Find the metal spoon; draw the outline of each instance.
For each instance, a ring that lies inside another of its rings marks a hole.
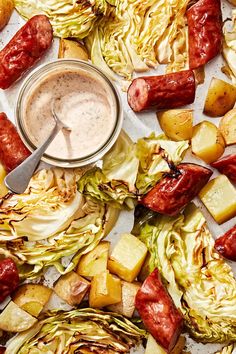
[[[54,139],[61,129],[65,129],[70,131],[71,129],[60,120],[57,115],[54,108],[54,100],[51,106],[52,115],[56,124],[55,125],[52,131],[45,142],[33,152],[30,156],[11,172],[6,176],[4,182],[8,189],[14,193],[19,194],[23,193],[26,189],[32,176],[38,165],[44,153],[50,144]]]

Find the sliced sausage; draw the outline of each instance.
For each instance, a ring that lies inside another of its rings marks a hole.
[[[7,89],[41,58],[45,52],[49,49],[52,43],[53,36],[52,27],[48,19],[45,15],[36,15],[29,20],[15,35],[0,53],[0,88]]]
[[[218,252],[223,256],[228,259],[235,261],[236,261],[236,224],[234,227],[229,230],[222,236],[217,239],[215,243],[215,247]]]
[[[176,343],[183,327],[183,320],[182,316],[177,309],[166,289],[162,283],[160,275],[156,268],[146,279],[136,295],[135,305],[147,329],[161,346],[167,350],[168,352],[172,350]]]
[[[217,169],[220,173],[224,174],[235,183],[236,183],[236,154],[230,154],[232,155],[228,155],[212,163],[211,166]]]
[[[178,165],[176,170],[171,173],[166,175],[155,187],[142,198],[140,202],[145,206],[159,213],[169,215],[175,215],[179,213],[193,198],[197,196],[200,191],[203,187],[208,181],[212,174],[211,170],[202,166],[190,163],[183,163]]]
[[[134,79],[128,90],[128,102],[133,111],[138,112],[152,108],[165,109],[180,107],[194,102],[195,96],[195,77],[192,70],[183,71],[159,76],[147,76]]]
[[[4,354],[6,349],[5,347],[0,346],[0,354]]]
[[[5,113],[0,113],[0,162],[8,173],[15,168],[25,160],[30,154],[29,150],[25,146],[22,141],[14,125],[7,117]]]
[[[192,69],[196,69],[204,65],[216,56],[221,52],[223,35],[222,34],[222,17],[220,0],[200,0],[190,7],[187,11],[188,32],[189,48],[189,67]]]
[[[19,276],[17,268],[15,263],[12,259],[8,258],[4,259],[4,260],[0,261],[0,303],[4,301],[18,286],[19,284]]]

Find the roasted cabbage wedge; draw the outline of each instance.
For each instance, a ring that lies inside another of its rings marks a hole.
[[[157,0],[133,0],[91,0],[85,1],[63,0],[59,2],[55,0],[15,0],[16,9],[25,19],[37,14],[46,14],[49,18],[54,30],[54,35],[64,38],[73,37],[86,40],[92,62],[99,67],[114,80],[119,80],[116,74],[130,80],[134,72],[144,72],[158,65],[158,62],[168,64],[167,71],[179,71],[188,68],[187,25],[185,14],[189,0],[175,0],[169,1]]]
[[[224,37],[223,46],[223,56],[225,60],[226,64],[222,69],[222,70],[232,81],[235,86],[236,84],[236,11],[234,8],[232,11],[232,18],[231,27],[229,30],[229,23],[227,20],[223,28]]]
[[[60,311],[54,311],[44,314],[39,322],[30,330],[18,335],[12,339],[6,350],[6,354],[29,354],[49,353],[53,354],[59,353],[68,354],[77,352],[84,353],[104,354],[107,353],[111,354],[130,353],[130,349],[141,342],[147,336],[146,332],[130,321],[122,316],[115,313],[96,310],[89,308],[75,310],[66,312]]]
[[[17,264],[19,269],[21,278],[34,278],[40,275],[45,267],[54,266],[62,274],[72,271],[76,266],[81,256],[95,248],[100,241],[106,234],[106,228],[111,208],[103,203],[99,203],[93,200],[89,196],[83,197],[77,190],[76,181],[80,176],[74,170],[54,169],[49,170],[42,170],[33,177],[26,192],[19,195],[9,195],[1,200],[0,211],[0,254],[13,258]],[[62,257],[70,256],[71,260],[63,264]]]
[[[15,6],[17,10],[23,17],[28,19],[37,14],[43,14],[47,15],[53,27],[54,35],[64,38],[73,37],[81,39],[87,36],[94,26],[100,15],[104,15],[106,12],[108,3],[104,0],[84,0],[80,1],[68,0],[42,0],[38,1],[34,0],[15,0]]]
[[[153,132],[149,137],[140,139],[135,143],[127,139],[127,136],[121,135],[114,147],[107,153],[103,159],[103,168],[95,167],[84,174],[78,182],[78,190],[85,195],[89,195],[93,198],[109,204],[117,208],[125,208],[132,209],[138,196],[147,193],[161,178],[164,173],[170,172],[172,167],[182,161],[184,154],[189,146],[188,141],[179,141],[177,142],[169,140],[165,135],[156,136]]]
[[[190,204],[185,210],[185,212],[175,217],[162,216],[140,207],[136,208],[136,218],[133,232],[148,248],[150,253],[149,266],[150,273],[156,266],[160,270],[169,293],[177,307],[183,315],[186,327],[190,333],[192,337],[201,342],[234,342],[236,339],[236,281],[230,266],[225,261],[214,249],[214,240],[207,227],[205,218],[200,211],[194,204]]]

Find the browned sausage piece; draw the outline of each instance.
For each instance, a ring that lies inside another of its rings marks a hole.
[[[0,303],[4,301],[18,286],[19,284],[19,275],[17,267],[15,263],[12,259],[8,258],[7,258],[0,261]]]
[[[7,117],[5,113],[0,113],[0,162],[8,173],[22,163],[30,154],[29,150],[25,146],[22,141],[14,125]]]
[[[223,256],[228,259],[233,260],[231,261],[236,261],[236,224],[234,227],[229,230],[222,236],[217,239],[215,243],[215,247],[218,252]]]
[[[232,154],[223,157],[220,159],[212,163],[211,166],[217,169],[220,173],[224,174],[229,178],[235,183],[236,183],[236,154]]]
[[[161,346],[167,350],[168,352],[172,350],[176,343],[183,327],[183,320],[181,315],[177,309],[170,296],[162,283],[160,275],[156,268],[146,279],[136,295],[135,305],[147,329]]]
[[[152,108],[165,109],[180,107],[194,102],[195,96],[195,77],[192,70],[183,71],[159,76],[141,77],[133,80],[128,90],[128,102],[133,111],[138,112]]]
[[[208,62],[221,52],[223,35],[222,32],[222,23],[221,4],[220,0],[199,0],[193,5],[189,8],[186,14],[188,23],[189,45],[189,68],[194,69],[199,68]]]
[[[153,210],[162,214],[171,215],[175,215],[179,213],[193,198],[197,196],[200,191],[203,187],[208,181],[212,174],[212,171],[209,169],[199,165],[190,163],[183,163],[178,165],[176,170],[171,174],[166,175],[156,186],[141,199],[141,204]]]
[[[52,27],[48,19],[45,15],[36,15],[29,20],[15,35],[0,53],[0,88],[7,89],[41,58],[46,51],[50,48],[53,37]]]

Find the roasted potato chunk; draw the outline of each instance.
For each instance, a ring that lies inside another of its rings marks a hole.
[[[141,285],[141,284],[137,282],[133,283],[129,283],[124,281],[121,281],[121,296],[122,298],[120,303],[115,304],[108,306],[108,310],[112,311],[113,312],[119,313],[131,319],[135,310],[135,298],[138,291]]]
[[[159,345],[151,334],[149,334],[147,342],[146,351],[145,349],[145,354],[166,354],[166,351]]]
[[[214,179],[210,180],[203,188],[199,194],[201,200],[215,220],[218,224],[222,224],[236,215],[236,190],[227,177],[222,174]]]
[[[102,241],[104,242],[100,242],[98,246],[93,250],[81,257],[77,270],[77,273],[81,275],[82,276],[88,277],[92,277],[103,272],[107,270],[108,255],[109,255],[110,242]]]
[[[236,99],[236,87],[222,80],[216,78],[212,78],[205,102],[204,109],[204,113],[209,116],[212,117],[217,117],[222,116],[227,113],[230,109],[232,109],[235,103]]]
[[[81,43],[74,40],[70,40],[61,38],[60,40],[60,44],[59,49],[58,58],[77,59],[82,59],[80,60],[88,61],[88,54],[86,49]]]
[[[12,301],[5,307],[5,308],[1,314],[0,315],[0,329],[10,332],[21,332],[26,330],[32,327],[37,321],[37,319],[32,316],[28,313],[19,307]]]
[[[219,126],[220,131],[225,139],[226,145],[229,145],[236,144],[236,108],[231,110],[221,119]]]
[[[18,288],[14,294],[12,298],[15,304],[19,306],[19,307],[33,316],[38,317],[43,308],[47,303],[52,293],[52,289],[49,288],[45,286],[38,284],[24,284]]]
[[[129,282],[133,282],[139,273],[144,262],[147,253],[147,249],[145,245],[139,239],[134,236],[130,234],[123,234],[113,250],[108,261],[108,268],[110,272],[119,276],[120,278]]]
[[[149,334],[146,348],[145,353],[146,354],[166,354],[166,352],[156,341],[151,334]],[[177,343],[173,349],[170,353],[171,354],[182,354],[185,346],[186,341],[185,337],[181,336],[180,336]]]
[[[0,30],[4,28],[8,22],[10,18],[14,8],[14,0],[0,0]]]
[[[7,173],[6,172],[3,166],[0,163],[0,198],[4,196],[8,193],[8,190],[5,185],[4,180]]]
[[[93,277],[91,284],[91,288],[89,296],[89,303],[90,307],[95,308],[100,308],[108,306],[117,303],[121,302],[121,280],[111,275],[108,270],[104,272],[99,274]]]
[[[205,161],[207,163],[211,163],[217,160],[224,152],[225,148],[225,144],[224,139],[218,128],[212,123],[207,121],[204,121],[194,126],[193,135],[191,142],[193,154]]]
[[[56,284],[54,288],[55,293],[65,301],[71,306],[74,306],[80,304],[90,287],[90,283],[88,281],[72,271],[73,272],[71,272],[60,277]]]
[[[174,110],[170,110],[159,112],[157,112],[157,116],[161,128],[168,137],[174,141],[189,140],[192,138],[193,124],[193,112],[192,110],[184,109],[172,109]]]

